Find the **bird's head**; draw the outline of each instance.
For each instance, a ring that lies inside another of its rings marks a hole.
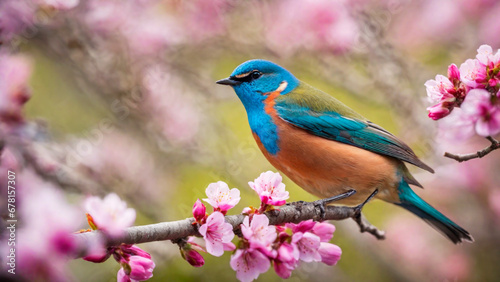
[[[260,103],[267,98],[267,95],[275,91],[279,91],[282,95],[289,92],[299,85],[299,80],[293,76],[290,72],[278,65],[266,60],[257,59],[247,61],[237,67],[228,78],[217,81],[218,84],[227,85],[232,86],[238,96],[247,109],[252,105],[262,104]]]

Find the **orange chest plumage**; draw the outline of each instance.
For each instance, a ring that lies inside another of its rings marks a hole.
[[[399,163],[396,159],[384,156],[349,145],[316,136],[285,121],[278,116],[274,107],[274,100],[279,94],[273,91],[265,101],[265,112],[270,116],[277,127],[278,143],[279,151],[275,154],[271,154],[266,150],[257,134],[253,134],[258,146],[271,164],[308,192],[322,198],[326,198],[343,193],[350,189],[354,189],[358,192],[353,196],[337,203],[342,204],[355,205],[364,201],[375,189],[379,189],[378,198],[391,202],[397,202],[397,187],[399,180],[396,172]]]

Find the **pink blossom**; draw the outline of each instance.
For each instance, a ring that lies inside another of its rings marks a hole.
[[[441,75],[436,76],[435,80],[428,80],[425,84],[429,101],[436,104],[426,109],[429,111],[429,117],[435,120],[441,119],[446,116],[452,111],[454,107],[460,106],[460,105],[465,97],[467,90],[464,84],[460,80],[460,72],[456,65],[453,64],[448,67],[448,77]]]
[[[276,239],[277,235],[275,226],[269,225],[269,220],[267,216],[262,214],[257,214],[253,216],[251,223],[249,223],[249,216],[245,217],[242,225],[241,226],[241,230],[244,238],[248,240],[251,248],[261,247],[265,249],[271,248],[270,247]]]
[[[315,227],[316,223],[311,219],[309,220],[303,221],[297,224],[292,223],[288,223],[285,225],[286,227],[291,229],[293,233],[297,233],[298,232],[303,233],[311,231]]]
[[[262,203],[266,205],[271,205],[280,206],[286,203],[286,201],[289,197],[289,192],[285,190],[285,184],[282,183],[282,176],[278,173],[273,173],[272,171],[268,171],[261,174],[258,178],[254,180],[256,182],[248,182],[249,186],[258,194]]]
[[[131,282],[131,280],[129,276],[129,275],[126,274],[123,268],[119,268],[121,269],[117,272],[117,282]]]
[[[435,80],[428,80],[425,84],[427,91],[429,101],[433,103],[438,103],[444,100],[447,100],[455,97],[450,93],[454,88],[453,83],[446,77],[442,75],[436,75]]]
[[[308,232],[304,233],[298,232],[293,234],[292,239],[292,243],[297,245],[299,253],[300,260],[307,262],[317,261],[321,261],[321,256],[318,251],[321,242],[320,237],[312,233]]]
[[[202,223],[205,218],[206,214],[206,208],[203,204],[198,198],[194,205],[192,211],[193,215],[197,222]]]
[[[261,273],[265,273],[270,267],[270,262],[267,256],[263,254],[259,251],[255,249],[237,249],[235,253],[232,256],[230,262],[232,269],[236,271],[236,275],[237,279],[243,282],[247,281],[251,281],[258,278]]]
[[[321,257],[321,261],[326,264],[331,266],[336,264],[340,259],[342,252],[340,248],[336,245],[324,242],[321,242],[319,247],[318,252]]]
[[[127,204],[118,197],[114,192],[102,199],[98,197],[91,197],[87,198],[84,204],[87,213],[91,215],[95,224],[96,224],[97,228],[106,232],[111,236],[118,236],[122,234],[126,228],[132,226],[135,220],[136,214],[135,210],[131,208],[127,208]]]
[[[300,260],[307,262],[316,261],[321,261],[327,264],[332,265],[336,263],[339,260],[341,252],[338,246],[328,243],[327,242],[332,238],[335,231],[335,226],[326,222],[314,222],[312,219],[295,224],[291,223],[286,224],[286,227],[291,228],[293,234],[291,242],[298,247]]]
[[[500,67],[500,49],[493,55],[493,49],[488,45],[482,45],[477,49],[478,53],[476,57],[482,66],[483,65],[486,70],[486,78],[483,82],[486,86],[495,87],[500,83],[500,75],[499,71]]]
[[[467,95],[460,109],[455,109],[453,113],[447,118],[442,120],[439,125],[440,133],[440,137],[452,140],[462,140],[470,138],[476,133],[481,136],[491,136],[500,133],[500,105],[497,101],[492,105],[492,96],[488,91],[481,89],[472,89]]]
[[[224,245],[229,244],[234,237],[233,229],[231,224],[225,222],[224,215],[220,212],[216,211],[210,215],[207,219],[206,224],[204,224],[199,228],[199,232],[203,237],[205,239],[207,252],[215,256],[221,256],[224,251]]]
[[[221,181],[217,181],[219,182],[209,184],[206,190],[206,194],[209,198],[203,200],[207,202],[214,207],[214,209],[219,211],[224,214],[230,209],[237,205],[241,198],[240,196],[240,192],[237,188],[230,189],[226,183]]]
[[[476,59],[468,59],[460,66],[460,70],[461,78],[462,82],[467,86],[471,88],[484,88],[484,83],[487,75],[486,72],[486,68]]]
[[[492,136],[500,133],[500,104],[496,98],[493,105],[492,96],[488,91],[480,89],[473,89],[468,94],[461,107],[466,115],[474,122],[475,130],[477,134],[484,137],[488,136]]]
[[[478,54],[476,56],[477,59],[481,64],[490,68],[493,68],[499,64],[500,64],[500,50],[499,50],[494,54],[493,55],[493,50],[491,46],[487,45],[482,45],[477,49]]]
[[[290,277],[292,271],[297,267],[300,254],[298,248],[296,244],[291,244],[287,242],[282,242],[277,251],[277,257],[273,260],[274,266],[275,271],[281,278],[286,279]]]

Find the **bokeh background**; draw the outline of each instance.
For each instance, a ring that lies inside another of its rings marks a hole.
[[[471,232],[477,242],[455,246],[419,219],[398,207],[375,201],[366,206],[365,215],[374,224],[387,232],[387,240],[381,241],[360,232],[353,221],[335,222],[337,229],[333,242],[342,248],[343,254],[338,266],[328,267],[319,263],[302,264],[292,275],[291,281],[496,281],[500,274],[500,159],[498,151],[481,159],[460,163],[442,157],[444,152],[461,153],[474,152],[488,145],[488,141],[479,138],[463,141],[441,138],[439,123],[427,118],[425,81],[445,72],[450,63],[460,64],[476,55],[476,48],[487,43],[495,50],[500,47],[500,3],[495,0],[379,0],[336,1],[332,0],[233,1],[229,0],[41,0],[27,1],[5,0],[0,3],[0,60],[18,59],[25,75],[14,78],[27,87],[23,93],[30,97],[23,109],[12,109],[18,116],[3,120],[2,133],[5,143],[1,166],[17,168],[22,189],[36,189],[47,184],[63,191],[67,200],[77,206],[88,195],[103,196],[114,191],[138,212],[137,225],[188,218],[195,199],[204,197],[207,184],[220,180],[240,189],[243,198],[235,211],[260,202],[248,186],[261,172],[275,169],[266,161],[253,140],[244,109],[233,90],[213,82],[228,76],[235,67],[246,60],[260,58],[271,60],[287,68],[300,79],[336,97],[374,122],[383,126],[409,144],[423,160],[436,169],[435,175],[410,167],[426,190],[415,188],[422,197]],[[201,268],[193,268],[180,257],[178,247],[170,242],[155,242],[140,246],[152,254],[157,266],[152,281],[235,281],[235,273],[229,266],[229,253],[218,259],[205,254],[206,264]],[[102,265],[76,260],[69,262],[70,276],[77,281],[115,281],[118,266],[112,259]],[[292,201],[316,199],[285,178]],[[279,277],[272,270],[260,276],[259,281],[280,281]],[[9,91],[3,91],[0,99],[9,100]],[[81,229],[85,227],[83,211]]]

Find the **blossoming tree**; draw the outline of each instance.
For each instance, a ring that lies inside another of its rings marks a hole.
[[[197,280],[229,279],[278,281],[292,277],[306,281],[329,280],[497,280],[500,257],[500,173],[500,49],[499,1],[384,1],[306,0],[235,1],[221,0],[4,0],[0,2],[0,213],[2,220],[0,239],[1,281],[20,279],[38,281],[96,280],[141,281],[150,279]],[[432,202],[439,203],[473,231],[476,242],[468,246],[453,247],[403,213],[375,203],[357,207],[328,206],[324,209],[309,195],[269,167],[252,142],[241,137],[239,124],[244,124],[234,95],[214,86],[214,81],[227,73],[237,63],[256,57],[273,60],[333,94],[396,133],[437,169],[435,176],[417,175]],[[358,217],[362,207],[368,209],[369,217],[387,233]],[[358,218],[359,229],[341,219]],[[449,74],[434,76],[447,65]],[[430,107],[424,100],[426,88]]]

